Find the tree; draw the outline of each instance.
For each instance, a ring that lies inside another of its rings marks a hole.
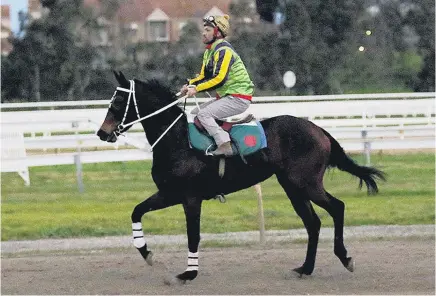
[[[337,1],[330,0],[305,2],[298,0],[285,0],[280,3],[280,10],[283,15],[283,21],[281,25],[282,41],[278,44],[282,58],[281,64],[294,71],[297,76],[297,83],[295,87],[298,93],[307,93],[324,94],[332,91],[329,73],[334,69],[343,58],[347,51],[347,45],[351,33],[355,30],[358,13],[363,9],[358,1],[343,0]]]
[[[418,46],[419,53],[420,53],[424,60],[421,71],[418,75],[418,81],[414,87],[415,91],[435,91],[435,2],[432,0],[412,0],[406,2],[408,5],[408,12],[406,18],[405,23],[413,28],[419,37]]]
[[[49,12],[36,20],[27,21],[27,18],[22,18],[23,23],[22,27],[24,32],[13,39],[14,49],[7,58],[6,67],[3,73],[13,73],[19,70],[19,78],[14,78],[15,84],[8,82],[9,77],[2,77],[2,90],[4,90],[6,100],[11,99],[17,95],[38,101],[42,98],[51,100],[64,99],[64,93],[71,100],[83,94],[89,77],[86,73],[93,57],[93,51],[88,43],[80,41],[80,30],[76,30],[79,23],[83,23],[82,0],[56,1],[43,4],[49,7]],[[20,91],[14,92],[11,88],[16,88]]]
[[[276,10],[278,4],[278,0],[256,0],[256,6],[257,11],[260,16],[261,19],[268,22],[273,22],[274,20],[274,14]]]
[[[185,84],[187,79],[192,78],[200,71],[200,67],[202,60],[202,56],[204,48],[201,42],[201,32],[197,23],[189,20],[182,28],[179,40],[170,47],[170,51],[168,55],[165,59],[166,63],[165,62],[166,67],[165,71],[168,73],[167,80],[171,85],[178,86]]]
[[[40,67],[44,59],[44,55],[48,52],[43,32],[45,28],[42,22],[36,21],[28,26],[23,24],[27,22],[27,17],[20,17],[22,23],[20,27],[23,29],[26,28],[26,35],[22,37],[11,38],[13,50],[5,60],[2,69],[2,91],[5,95],[4,99],[9,100],[13,98],[24,96],[28,100],[32,98],[38,102],[40,99]],[[19,36],[23,36],[20,31]]]

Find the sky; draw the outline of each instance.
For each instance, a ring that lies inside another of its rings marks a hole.
[[[21,11],[27,11],[28,0],[1,0],[1,4],[4,5],[8,5],[10,6],[11,14],[11,23],[12,31],[16,33],[17,33],[19,29],[18,12]]]

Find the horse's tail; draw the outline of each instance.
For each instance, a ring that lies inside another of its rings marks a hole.
[[[378,191],[377,180],[386,180],[384,172],[373,167],[361,166],[352,160],[345,152],[338,142],[328,132],[323,129],[324,134],[329,138],[331,146],[331,150],[330,157],[328,165],[331,167],[336,167],[341,170],[349,173],[359,178],[360,180],[359,184],[359,188],[361,188],[364,181],[367,187],[368,194],[376,194]]]

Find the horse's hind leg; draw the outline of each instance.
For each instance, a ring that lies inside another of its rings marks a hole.
[[[134,209],[131,216],[134,245],[149,265],[153,265],[151,252],[147,250],[147,245],[145,241],[142,226],[141,220],[143,215],[148,212],[157,210],[172,206],[181,202],[176,202],[170,199],[166,199],[159,191],[147,199],[137,205]]]
[[[284,189],[296,212],[302,220],[308,234],[308,241],[306,257],[305,261],[302,266],[294,269],[294,271],[302,275],[302,274],[311,275],[314,269],[317,249],[321,224],[319,217],[316,214],[308,198],[305,193],[304,189],[301,189],[296,186],[288,179],[286,175],[281,175],[277,174],[278,181]]]
[[[305,188],[305,195],[314,203],[327,211],[333,219],[335,232],[334,245],[334,251],[335,255],[339,258],[342,264],[350,271],[354,271],[354,262],[352,258],[347,256],[347,251],[344,245],[343,239],[344,217],[345,204],[341,201],[337,199],[327,192],[323,187],[322,183],[316,181],[313,183],[309,183]]]
[[[344,218],[345,204],[341,201],[333,196],[325,190],[322,190],[323,194],[320,192],[314,195],[316,197],[312,199],[313,202],[324,209],[332,216],[334,223],[335,234],[334,241],[334,251],[335,255],[339,258],[341,262],[349,271],[354,272],[354,261],[351,257],[347,257],[347,251],[344,244],[343,230],[344,226]]]

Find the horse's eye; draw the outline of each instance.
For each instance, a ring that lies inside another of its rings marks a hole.
[[[116,96],[113,101],[112,106],[115,110],[117,110],[121,109],[122,105],[122,104],[124,100],[121,96]]]

